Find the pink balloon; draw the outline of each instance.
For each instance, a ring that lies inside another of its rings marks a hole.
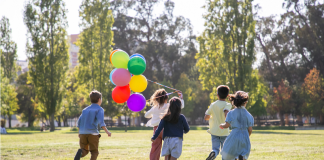
[[[124,86],[128,85],[131,79],[131,75],[129,71],[123,68],[118,68],[112,75],[112,79],[114,83],[118,86]]]

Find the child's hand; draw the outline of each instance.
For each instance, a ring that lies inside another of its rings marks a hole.
[[[182,92],[176,92],[178,93],[178,97],[182,99],[183,99],[183,97]]]
[[[156,140],[151,139],[152,143]]]
[[[223,127],[223,123],[222,125],[221,123],[219,127],[222,129],[225,129]]]

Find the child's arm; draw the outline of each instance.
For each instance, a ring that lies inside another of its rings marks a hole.
[[[226,123],[220,124],[219,128],[220,127],[222,129],[230,127],[230,125],[227,121]]]
[[[102,126],[101,128],[105,130],[105,131],[108,135],[108,137],[111,137],[111,132],[109,132],[107,128],[105,127],[107,126]]]
[[[181,109],[185,108],[184,107],[184,102],[182,92],[178,92],[178,95],[181,100]]]
[[[248,127],[249,137],[252,133],[252,127]]]
[[[225,118],[226,118],[229,111],[230,110],[224,110],[224,112]]]
[[[210,115],[205,114],[205,117],[204,118],[206,121],[210,119]]]
[[[153,108],[154,108],[153,106],[150,110],[145,113],[144,117],[147,118],[152,118],[153,114]]]
[[[183,121],[184,133],[188,133],[190,129],[189,125],[184,115],[183,117]]]
[[[104,121],[104,110],[102,109],[100,109],[97,114],[96,117],[100,122],[100,127],[103,128],[108,135],[109,138],[111,136],[111,132],[108,131],[106,127],[106,125]]]
[[[163,119],[162,119],[159,124],[159,125],[152,138],[151,139],[152,142],[157,138],[164,127],[164,123],[165,123]]]

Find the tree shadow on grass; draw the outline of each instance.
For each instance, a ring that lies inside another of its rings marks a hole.
[[[282,132],[276,132],[266,131],[262,131],[258,130],[260,131],[253,131],[253,133],[262,134],[276,134],[291,135],[323,135],[321,134],[307,133],[301,133],[295,132],[297,133]]]

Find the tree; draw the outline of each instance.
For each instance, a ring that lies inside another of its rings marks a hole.
[[[320,71],[315,68],[313,68],[305,78],[305,82],[303,85],[303,87],[308,98],[307,99],[305,108],[306,107],[311,109],[313,115],[319,117],[320,119],[320,124],[324,124],[324,81],[323,77],[320,73]]]
[[[24,12],[24,22],[27,27],[27,55],[29,62],[28,80],[34,85],[36,97],[43,108],[45,113],[49,116],[50,126],[50,131],[54,131],[55,127],[54,123],[55,113],[60,109],[60,105],[62,101],[64,92],[64,87],[66,72],[68,69],[68,60],[69,58],[68,53],[67,34],[65,28],[67,27],[65,3],[61,0],[32,0],[26,4]]]
[[[17,50],[17,46],[15,42],[11,40],[11,33],[12,31],[10,27],[9,19],[3,16],[0,21],[0,45],[1,65],[2,69],[3,67],[4,76],[8,78],[9,79],[9,83],[12,83],[14,78],[16,76],[17,66],[16,68],[16,63],[17,53],[16,55]]]
[[[162,81],[170,81],[173,87],[177,84],[181,74],[182,73],[188,73],[196,61],[194,58],[196,51],[194,44],[195,37],[192,33],[192,27],[190,21],[184,17],[180,16],[174,16],[173,11],[175,5],[173,1],[165,1],[159,0],[155,1],[149,0],[142,0],[138,1],[134,0],[127,1],[117,0],[111,1],[111,9],[113,12],[115,18],[114,29],[114,37],[115,47],[123,50],[130,54],[139,53],[143,55],[146,59],[146,70],[144,74],[148,79],[162,83]],[[146,97],[150,97],[154,92],[156,88],[155,85],[149,85],[147,89],[143,93]],[[154,15],[153,11],[161,2],[164,2],[163,14]],[[135,16],[129,15],[129,12],[136,12]]]
[[[18,100],[19,108],[17,111],[18,114],[20,114],[20,119],[28,123],[28,127],[33,127],[33,124],[36,119],[39,118],[37,104],[35,101],[35,89],[33,85],[29,83],[28,84],[27,75],[28,77],[27,73],[22,73],[24,74],[19,75],[17,79],[16,78],[16,83],[18,86],[16,90],[17,92],[17,96]]]
[[[79,89],[84,88],[88,95],[90,91],[95,89],[101,92],[103,96],[103,102],[101,106],[105,109],[105,113],[111,116],[117,115],[119,108],[115,103],[113,103],[111,96],[111,92],[113,88],[113,84],[108,81],[111,70],[112,71],[113,67],[110,62],[109,58],[110,53],[114,44],[113,41],[113,36],[112,27],[114,20],[111,10],[109,10],[109,0],[84,0],[80,7],[80,16],[82,20],[80,25],[83,29],[76,44],[79,46],[79,65],[77,69],[78,75],[78,81]]]
[[[289,82],[287,81],[282,80],[280,83],[281,84],[277,87],[274,87],[273,92],[274,104],[273,102],[272,108],[273,108],[279,113],[281,124],[281,126],[285,126],[284,118],[284,114],[290,113],[292,108],[293,108],[291,101],[292,90],[291,89],[289,86]],[[286,122],[289,122],[288,117],[287,115],[286,118]]]
[[[9,124],[9,128],[11,128],[11,115],[13,115],[16,111],[18,108],[18,101],[16,97],[17,95],[14,85],[13,85],[9,83],[11,81],[6,77],[4,75],[4,70],[1,66],[1,76],[0,80],[1,90],[1,115],[3,115],[8,116]]]
[[[285,23],[288,24],[291,29],[292,40],[294,41],[297,51],[301,58],[304,65],[310,70],[315,67],[319,70],[322,75],[324,75],[324,55],[323,57],[324,50],[323,46],[324,40],[324,6],[323,2],[315,0],[303,0],[305,1],[297,0],[286,0],[283,6],[286,8],[287,12],[282,16],[286,19]]]
[[[253,20],[252,5],[252,1],[249,0],[245,1],[230,0],[226,1],[215,0],[217,1],[209,1],[205,7],[209,12],[203,17],[206,19],[205,30],[203,33],[198,39],[200,45],[200,49],[196,56],[197,60],[197,66],[199,69],[200,75],[200,79],[204,89],[211,91],[210,97],[213,102],[217,97],[217,93],[216,89],[218,85],[225,84],[229,86],[232,92],[243,90],[250,93],[250,95],[256,94],[255,92],[256,83],[252,79],[253,70],[252,65],[255,59],[254,45],[255,31],[255,21]],[[254,105],[250,103],[247,106]]]

